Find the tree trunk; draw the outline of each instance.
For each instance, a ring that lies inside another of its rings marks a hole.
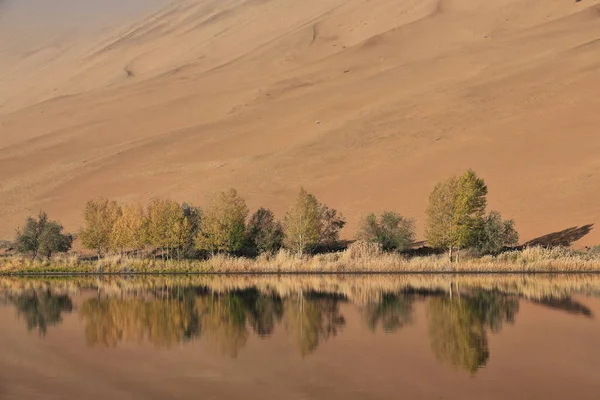
[[[449,248],[449,259],[452,264],[453,261],[453,248],[452,244]]]

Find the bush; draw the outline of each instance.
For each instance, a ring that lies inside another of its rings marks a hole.
[[[367,241],[363,240],[358,240],[353,243],[349,245],[345,253],[344,254],[346,259],[351,260],[366,260],[373,259],[380,256],[383,252],[381,244]]]
[[[280,222],[276,221],[272,210],[261,208],[252,215],[248,224],[247,230],[248,252],[253,255],[268,253],[274,254],[282,247],[284,235],[282,226]]]
[[[73,235],[63,233],[63,226],[55,221],[49,221],[46,213],[41,212],[36,220],[31,217],[26,220],[25,227],[21,230],[17,230],[15,242],[17,251],[24,254],[31,254],[33,259],[42,256],[49,259],[53,253],[70,251],[73,240]]]
[[[499,212],[492,211],[482,219],[474,235],[473,246],[480,255],[485,255],[489,254],[494,255],[499,253],[507,247],[517,245],[519,240],[518,232],[514,229],[514,220],[503,220]]]
[[[414,221],[403,217],[395,212],[389,211],[385,211],[379,218],[374,214],[368,215],[363,221],[357,235],[357,239],[379,244],[384,251],[401,251],[409,249],[411,247],[415,237],[414,230]]]

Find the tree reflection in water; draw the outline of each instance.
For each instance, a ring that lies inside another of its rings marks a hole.
[[[65,295],[54,295],[49,289],[37,292],[33,290],[25,292],[15,297],[11,297],[7,300],[14,305],[17,311],[18,317],[24,317],[29,331],[38,330],[40,335],[45,336],[47,332],[48,327],[56,325],[62,322],[62,314],[71,312],[73,308],[72,302],[69,296]]]
[[[314,351],[322,340],[326,340],[331,336],[336,336],[338,332],[345,324],[345,318],[340,314],[339,307],[339,299],[335,296],[311,294],[307,296],[301,292],[295,296],[291,296],[284,300],[284,318],[286,329],[289,334],[293,339],[303,357]]]
[[[413,319],[415,295],[411,293],[384,293],[378,302],[370,302],[361,310],[367,325],[371,331],[375,332],[380,324],[384,332],[388,333],[392,333],[405,326],[412,324]]]
[[[493,292],[478,291],[474,293],[451,297],[444,296],[430,297],[428,304],[429,336],[432,350],[437,359],[454,367],[461,368],[473,374],[489,360],[489,353],[487,333],[488,329],[495,333],[501,330],[505,322],[513,323],[519,308],[518,298]]]
[[[502,330],[505,325],[514,323],[519,309],[519,296],[472,287],[448,293],[440,291],[411,289],[392,291],[370,292],[368,296],[342,295],[336,292],[321,292],[287,287],[280,291],[273,288],[249,286],[236,290],[212,290],[203,286],[167,286],[163,285],[129,291],[124,289],[114,293],[97,291],[97,296],[90,298],[85,296],[78,309],[79,316],[83,322],[88,345],[113,347],[123,343],[139,343],[146,341],[158,347],[170,347],[193,340],[204,340],[226,357],[237,357],[252,335],[265,339],[276,331],[285,333],[303,357],[312,353],[325,341],[337,335],[345,325],[346,320],[340,309],[340,303],[354,301],[364,325],[373,332],[392,333],[413,324],[416,304],[423,301],[427,308],[427,322],[431,351],[440,362],[473,374],[488,362],[490,355],[488,335]],[[24,289],[3,294],[0,301],[16,308],[18,319],[24,319],[28,330],[37,330],[43,336],[51,326],[60,324],[65,313],[73,311],[73,303],[69,295],[53,293],[50,289],[38,290]],[[556,297],[536,298],[529,300],[541,306],[587,318],[594,318],[591,309],[563,294]]]

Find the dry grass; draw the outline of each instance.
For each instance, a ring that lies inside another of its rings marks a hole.
[[[480,272],[600,272],[600,253],[595,251],[577,251],[564,248],[545,249],[537,247],[503,253],[497,256],[464,259],[457,263],[450,263],[445,255],[409,258],[398,253],[385,253],[375,247],[362,244],[341,252],[301,257],[283,250],[274,255],[263,255],[255,259],[219,255],[207,260],[168,261],[151,259],[142,259],[117,256],[110,256],[97,261],[83,261],[74,256],[57,257],[49,261],[32,260],[24,257],[8,257],[0,261],[0,274],[29,274],[74,273],[104,274],[109,273],[399,273],[457,273]]]

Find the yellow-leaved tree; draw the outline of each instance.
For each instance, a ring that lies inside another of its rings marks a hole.
[[[84,227],[80,233],[82,243],[87,249],[95,250],[99,259],[103,251],[104,253],[111,249],[111,237],[115,223],[120,217],[122,212],[121,208],[116,201],[110,201],[104,198],[92,200],[87,202],[84,215]]]
[[[246,219],[248,215],[249,211],[245,201],[237,192],[234,188],[230,190],[218,193],[210,197],[208,202],[204,209],[200,223],[200,230],[196,238],[196,245],[199,250],[207,251],[213,254],[222,252],[229,253],[235,253],[243,248],[245,240]]]

